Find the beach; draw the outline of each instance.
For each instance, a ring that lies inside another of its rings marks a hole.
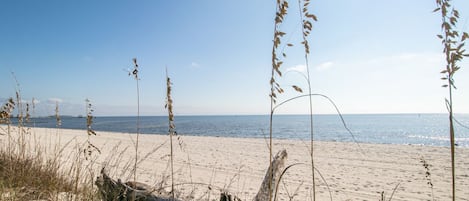
[[[392,194],[392,200],[432,200],[432,189],[428,182],[433,183],[433,195],[436,200],[450,200],[451,186],[450,149],[445,147],[413,145],[369,144],[314,141],[314,159],[316,169],[316,194],[317,200],[335,200],[380,200],[383,190],[387,200]],[[259,189],[269,164],[269,154],[267,139],[187,136],[175,136],[173,140],[174,152],[174,173],[175,188],[185,193],[193,192],[192,200],[217,200],[221,191],[227,191],[244,200],[251,200]],[[101,153],[93,152],[92,168],[96,176],[103,167],[115,179],[119,178],[125,181],[134,180],[129,167],[133,166],[133,162],[129,163],[135,156],[135,134],[106,132],[97,132],[96,136],[90,136],[90,142],[99,149]],[[279,188],[279,200],[310,200],[312,185],[311,172],[311,163],[309,153],[309,141],[274,139],[274,154],[285,148],[288,155],[286,166],[293,165],[285,174]],[[169,152],[170,154],[169,135],[148,135],[140,134],[138,145],[139,159],[142,159],[137,168],[137,181],[151,185],[157,185],[164,179],[166,185],[170,185]],[[64,165],[73,163],[73,156],[83,148],[87,139],[86,130],[42,128],[31,128],[27,135],[31,143],[51,149],[59,144],[63,150],[60,155]],[[469,200],[469,148],[456,148],[456,188],[457,200]],[[422,157],[429,165],[430,177],[426,177],[426,170],[421,161]],[[6,143],[7,135],[1,135],[2,143]]]

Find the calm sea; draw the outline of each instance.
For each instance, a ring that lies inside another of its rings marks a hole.
[[[314,115],[314,132],[315,140],[326,141],[354,142],[392,144],[416,144],[442,146],[449,146],[448,118],[446,114],[369,114],[364,115],[342,115],[354,138],[344,127],[338,115]],[[269,115],[243,115],[241,116],[175,116],[176,131],[180,135],[211,136],[250,138],[263,138],[268,135]],[[309,139],[309,115],[276,115],[274,119],[274,138],[285,139]],[[136,133],[136,117],[96,117],[92,126],[95,131],[129,132]],[[168,130],[167,116],[146,116],[140,118],[140,132],[148,134],[166,134]],[[469,115],[464,114],[454,116],[463,125],[455,124],[456,142],[459,146],[469,147],[469,129],[463,126],[469,125]],[[61,127],[71,129],[86,129],[86,118],[70,117],[63,117]],[[41,127],[56,128],[56,118],[33,118],[34,127]]]

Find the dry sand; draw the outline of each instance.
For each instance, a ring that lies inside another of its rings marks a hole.
[[[425,170],[420,160],[423,156],[429,165],[435,200],[450,200],[451,186],[450,152],[448,148],[427,146],[404,145],[362,144],[335,142],[315,142],[315,165],[329,186],[330,192],[317,172],[317,200],[330,200],[329,191],[332,195],[332,200],[380,200],[382,190],[388,199],[394,188],[398,185],[392,200],[431,200],[432,191],[425,176]],[[174,138],[175,152],[175,178],[176,188],[189,193],[193,188],[197,189],[194,200],[216,199],[221,190],[226,190],[245,200],[251,200],[257,192],[262,181],[269,162],[266,139],[182,136]],[[286,149],[288,153],[287,165],[301,163],[289,169],[280,188],[279,200],[289,200],[289,195],[294,196],[293,200],[311,200],[311,176],[308,142],[289,140],[274,140],[274,151]],[[124,167],[130,163],[135,154],[132,142],[136,135],[122,133],[98,132],[97,136],[91,136],[91,142],[102,150],[101,154],[96,154],[94,169],[96,173],[104,166],[115,179],[120,178],[125,181],[131,179],[130,167]],[[170,181],[168,164],[169,144],[167,135],[139,135],[139,157],[146,159],[138,165],[137,180],[152,185],[159,183],[164,176],[167,185]],[[72,152],[83,145],[75,146],[86,141],[86,131],[78,130],[35,128],[29,138],[34,139],[41,144],[50,148],[55,146],[60,135],[60,142],[64,148],[63,161],[73,161],[74,156]],[[457,200],[469,200],[469,148],[457,148],[456,162],[457,170]],[[6,135],[1,137],[5,141]]]

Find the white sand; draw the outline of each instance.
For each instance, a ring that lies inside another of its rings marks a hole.
[[[329,142],[315,142],[315,165],[329,185],[333,200],[380,200],[382,190],[388,199],[395,187],[399,184],[392,200],[431,200],[431,193],[420,158],[423,156],[430,165],[431,178],[435,199],[440,200],[450,200],[451,186],[450,152],[449,148],[425,146],[403,145],[360,144],[360,147],[353,143]],[[177,189],[189,192],[195,186],[197,190],[196,200],[218,199],[219,188],[226,189],[244,200],[251,200],[257,192],[268,166],[268,154],[267,144],[264,139],[181,136],[180,140],[174,138],[175,156],[175,181]],[[289,169],[284,179],[285,183],[280,189],[280,200],[288,200],[288,194],[293,195],[298,190],[293,200],[308,200],[311,196],[311,176],[308,142],[289,140],[274,140],[274,150],[286,149],[288,153],[287,165],[301,163]],[[135,135],[120,133],[98,132],[97,136],[91,136],[91,142],[102,150],[94,166],[96,173],[107,163],[107,168],[115,179],[129,180],[130,170],[124,171],[113,166],[118,162],[122,166],[130,161],[136,155],[131,138],[135,139]],[[139,135],[139,158],[150,153],[138,167],[138,181],[153,185],[161,181],[162,176],[169,175],[168,163],[169,144],[167,135]],[[62,144],[69,142],[65,149],[68,154],[63,154],[64,160],[72,160],[74,155],[67,152],[76,149],[76,144],[85,142],[87,135],[85,130],[77,130],[36,128],[31,131],[44,146],[54,147],[57,142],[57,132]],[[457,172],[457,200],[469,200],[469,148],[457,148],[456,162]],[[316,172],[317,200],[330,200],[329,192],[324,182]],[[181,140],[185,151],[178,146]],[[211,191],[203,184],[211,184]],[[2,141],[5,142],[6,136],[2,135]],[[171,180],[166,177],[166,185]],[[197,185],[190,185],[191,181]],[[164,145],[157,149],[165,141]]]

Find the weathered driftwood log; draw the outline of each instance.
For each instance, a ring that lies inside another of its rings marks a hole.
[[[270,189],[270,195],[272,196],[272,200],[274,200],[274,192],[279,182],[280,176],[284,168],[286,159],[287,159],[287,153],[285,149],[283,149],[277,153],[269,167],[265,175],[264,179],[260,188],[257,194],[254,198],[253,200],[256,201],[268,201],[269,199],[269,187]],[[270,183],[270,188],[269,185],[269,181]]]
[[[145,184],[137,182],[128,182],[122,183],[120,179],[116,181],[109,177],[103,168],[100,176],[96,179],[96,184],[105,201],[129,201],[133,200],[142,201],[172,201],[171,195],[163,189],[155,189]],[[270,194],[274,199],[274,192],[280,179],[280,175],[283,170],[287,156],[286,150],[282,150],[277,153],[267,171],[261,186],[257,194],[253,200],[256,201],[269,201],[269,182],[271,183],[270,190]],[[220,201],[242,201],[239,198],[226,192],[222,192],[220,195]],[[175,199],[175,201],[179,201],[179,199]]]
[[[172,201],[170,194],[161,189],[156,189],[152,188],[148,185],[137,182],[130,182],[122,183],[120,179],[116,181],[109,177],[103,168],[101,172],[101,176],[97,177],[96,184],[105,201],[134,201],[132,200],[141,201]]]
[[[218,200],[223,201],[242,201],[241,199],[235,196],[230,194],[231,193],[226,192],[222,192],[220,195],[220,199]]]

